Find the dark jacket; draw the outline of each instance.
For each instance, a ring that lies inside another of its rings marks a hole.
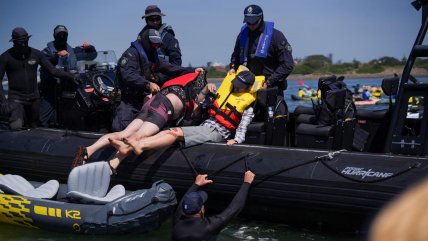
[[[256,31],[250,31],[249,35],[248,62],[246,66],[256,75],[262,75],[266,76],[266,84],[270,87],[278,86],[279,90],[279,95],[283,95],[283,91],[287,88],[287,81],[286,79],[293,69],[294,65],[291,47],[284,35],[278,29],[274,29],[268,52],[268,56],[265,58],[253,57],[256,51],[259,38],[265,27],[264,21]],[[240,46],[240,34],[239,34],[236,41],[233,53],[232,52],[230,67],[236,70],[242,64],[240,61],[240,53],[242,46]]]
[[[188,73],[193,72],[195,68],[177,66],[159,58],[157,62],[151,62],[147,63],[143,58],[141,58],[136,48],[131,45],[123,54],[119,60],[119,80],[123,99],[132,102],[140,102],[144,96],[150,93],[148,86],[149,82],[153,82],[158,84],[161,88],[162,83],[159,83],[157,78],[152,76],[156,73],[161,73],[170,77],[171,78],[179,76]]]
[[[223,228],[225,228],[232,218],[236,216],[244,207],[250,185],[249,183],[244,182],[235,196],[227,208],[217,215],[202,218],[196,217],[190,217],[185,215],[182,208],[182,200],[178,205],[173,222],[173,229],[172,240],[177,241],[200,241],[202,240],[207,241],[216,240],[217,236]],[[193,184],[186,193],[197,191],[200,186]]]
[[[46,48],[42,50],[42,52],[54,66],[62,68],[65,70],[77,70],[77,61],[86,60],[91,60],[95,59],[97,55],[95,47],[91,46],[88,48],[77,47],[73,48],[67,44],[66,49],[69,55],[65,60],[66,66],[62,63],[60,61],[61,58],[57,55],[58,50],[55,47],[54,40],[48,43]],[[56,98],[54,88],[56,85],[57,81],[54,76],[50,75],[45,68],[40,68],[40,92],[43,97],[50,102],[53,103]],[[76,86],[72,83],[62,83],[62,90],[74,90]]]
[[[162,24],[160,28],[156,30],[158,30],[160,34],[162,39],[163,45],[161,48],[162,52],[168,57],[167,59],[170,63],[181,66],[182,64],[181,53],[181,49],[180,49],[178,40],[175,38],[175,34],[171,26],[170,25]],[[139,35],[140,35],[147,29],[152,28],[148,25],[146,25],[141,31]]]
[[[65,72],[55,68],[49,61],[40,51],[30,47],[28,53],[23,55],[16,54],[13,47],[5,52],[0,56],[0,79],[3,79],[5,73],[7,74],[9,87],[8,97],[11,99],[15,99],[27,101],[39,98],[39,94],[37,80],[37,71],[39,64],[48,71],[48,73],[61,78],[65,78],[72,81],[74,79],[74,75]],[[5,99],[2,86],[0,90],[1,99]]]

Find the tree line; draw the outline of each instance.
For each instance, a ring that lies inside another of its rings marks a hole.
[[[335,75],[351,73],[364,74],[382,73],[385,69],[392,68],[403,68],[407,60],[405,57],[400,60],[393,57],[386,56],[363,63],[355,59],[350,62],[342,62],[332,63],[331,59],[323,55],[313,55],[305,57],[304,59],[295,59],[295,66],[292,74],[301,75],[314,74],[318,74],[322,75],[327,74],[335,74]],[[227,68],[223,71],[220,71],[213,68],[209,68],[207,77],[216,78],[224,77],[225,73],[228,69]],[[415,67],[422,68],[428,71],[428,58],[417,58],[415,62]]]

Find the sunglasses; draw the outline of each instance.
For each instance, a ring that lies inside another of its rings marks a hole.
[[[254,26],[258,24],[260,21],[260,17],[256,22],[252,23],[246,22],[246,24],[250,26]]]
[[[161,17],[149,17],[151,18],[147,18],[147,20],[153,22],[157,21],[161,21]]]

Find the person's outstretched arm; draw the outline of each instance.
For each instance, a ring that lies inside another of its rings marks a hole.
[[[200,187],[213,182],[212,180],[207,179],[207,174],[202,174],[204,175],[198,175],[196,176],[194,184],[187,190],[186,194],[183,195],[183,197],[188,193],[198,191],[198,190]],[[182,205],[183,199],[182,199],[178,205],[174,217],[173,221],[173,225],[174,225],[178,222],[181,217],[185,215],[183,211]]]
[[[254,179],[255,175],[252,171],[246,171],[244,177],[244,181],[239,190],[227,208],[217,215],[206,218],[209,219],[210,227],[214,232],[219,232],[230,222],[232,218],[239,214],[245,205],[246,200],[249,189]]]

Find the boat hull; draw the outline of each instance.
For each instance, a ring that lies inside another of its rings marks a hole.
[[[316,225],[322,223],[327,227],[347,229],[351,227],[360,228],[370,220],[382,206],[409,186],[425,177],[428,164],[428,159],[424,157],[412,157],[366,153],[344,152],[339,153],[330,159],[327,151],[267,146],[241,145],[229,146],[222,144],[209,143],[185,149],[176,146],[156,151],[148,151],[137,157],[131,154],[118,168],[118,175],[112,179],[114,183],[121,183],[128,189],[141,189],[158,180],[163,180],[172,185],[179,198],[193,182],[196,173],[207,173],[214,182],[206,188],[210,196],[207,207],[220,209],[226,206],[241,185],[244,171],[249,169],[256,173],[256,178],[249,195],[246,207],[243,214],[252,218],[283,221],[289,223]],[[35,129],[21,132],[0,132],[0,147],[0,172],[12,173],[39,180],[48,177],[65,180],[70,170],[75,149],[79,145],[89,145],[100,135],[88,133],[68,133],[58,130]],[[106,160],[114,153],[114,149],[107,149],[94,155],[90,161]]]

